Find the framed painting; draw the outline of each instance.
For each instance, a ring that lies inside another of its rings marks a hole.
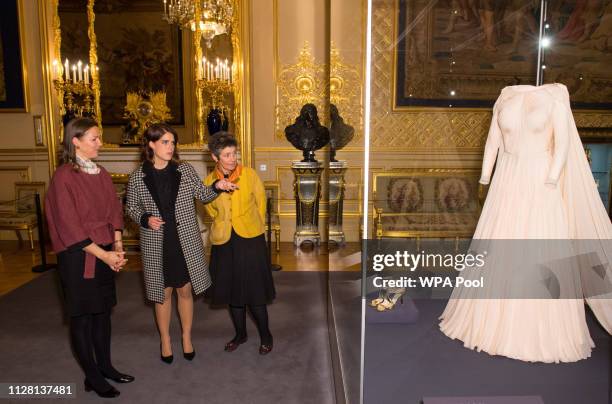
[[[0,16],[0,112],[27,112],[29,108],[28,103],[28,96],[26,67],[24,46],[25,42],[23,32],[23,11],[20,0],[8,0],[2,2]]]
[[[481,208],[480,188],[478,182],[481,173],[475,169],[426,168],[412,169],[407,168],[398,170],[373,173],[373,200],[375,216],[375,230],[378,237],[471,237],[476,226]]]
[[[165,91],[167,103],[173,119],[168,123],[176,125],[184,125],[183,57],[181,32],[175,25],[171,25],[162,20],[163,10],[163,2],[156,0],[102,0],[95,3],[95,30],[97,38],[97,50],[100,75],[102,123],[106,126],[125,124],[124,113],[127,92],[143,92]]]
[[[485,0],[397,0],[396,41],[394,72],[394,108],[411,107],[492,107],[502,88],[509,85],[536,83],[540,13],[540,1],[508,0],[501,1]],[[612,3],[600,0],[587,2],[579,0],[549,0],[544,33],[549,45],[543,49],[543,82],[558,82],[567,85],[574,108],[589,109],[610,109],[612,97],[612,71],[608,68],[612,53]]]

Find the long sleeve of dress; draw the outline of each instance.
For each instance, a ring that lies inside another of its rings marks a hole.
[[[187,178],[192,186],[194,194],[194,198],[198,199],[206,204],[214,200],[219,194],[213,190],[212,186],[206,186],[203,182],[199,177],[192,165],[187,165],[188,169],[186,171]]]
[[[131,219],[135,222],[146,228],[148,227],[147,220],[152,215],[145,213],[140,200],[140,196],[138,192],[137,179],[135,174],[131,174],[129,178],[127,190],[126,201],[126,212]]]
[[[556,185],[561,175],[567,159],[569,148],[569,139],[568,113],[571,113],[560,101],[556,100],[553,106],[552,113],[552,118],[554,145],[553,158],[549,171],[547,179],[544,183],[552,185]]]
[[[46,196],[45,204],[46,208],[45,211],[50,235],[54,251],[57,253],[67,249],[80,248],[84,247],[92,242],[85,228],[82,224],[75,212],[77,212],[77,206],[69,183],[65,177],[65,171],[57,173],[52,180]]]
[[[493,109],[493,115],[485,147],[481,176],[479,182],[484,185],[489,184],[492,171],[495,163],[499,148],[501,147],[502,141],[502,136],[498,121],[498,113],[497,102]]]

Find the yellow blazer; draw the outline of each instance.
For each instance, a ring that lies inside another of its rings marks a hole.
[[[207,212],[213,219],[210,235],[212,245],[220,245],[229,241],[232,229],[243,238],[250,238],[258,236],[264,233],[265,229],[266,199],[265,190],[262,182],[253,168],[243,167],[237,184],[240,188],[232,193],[223,192],[212,202],[204,205]],[[217,178],[213,170],[205,179],[205,185],[211,185]]]

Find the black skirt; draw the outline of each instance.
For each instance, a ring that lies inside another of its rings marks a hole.
[[[106,264],[102,261],[96,258],[94,278],[88,279],[84,279],[85,251],[79,249],[72,251],[63,251],[57,255],[58,265],[58,271],[63,291],[64,301],[68,316],[77,316],[87,314],[94,314],[109,311],[112,307],[116,305],[115,272]],[[109,250],[111,246],[105,246],[104,249]]]
[[[275,298],[275,290],[270,266],[265,238],[263,234],[252,238],[244,238],[240,236],[232,229],[230,240],[226,243],[221,245],[213,245],[211,251],[210,269],[212,280],[212,285],[209,291],[213,304],[227,304],[239,306],[246,305],[260,305],[270,303]]]

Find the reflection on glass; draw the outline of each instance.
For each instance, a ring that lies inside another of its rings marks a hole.
[[[100,74],[102,125],[125,125],[124,110],[127,92],[148,93],[164,91],[166,95],[166,102],[172,116],[170,124],[179,125],[185,123],[182,79],[183,73],[182,57],[183,47],[180,31],[177,27],[169,25],[162,21],[163,3],[151,0],[147,1],[122,2],[117,0],[95,2],[95,29],[97,40],[97,51]]]
[[[89,62],[89,48],[90,44],[88,36],[87,2],[84,0],[60,0],[58,4],[58,14],[60,19],[61,35],[61,46],[60,53],[62,58],[61,63],[64,63],[67,58],[71,64],[75,64],[80,60],[86,64]]]
[[[612,144],[601,144],[585,143],[584,145],[586,154],[589,159],[590,166],[600,195],[608,213],[610,213],[610,195],[612,156]]]
[[[491,107],[503,87],[514,84],[535,84],[539,10],[532,1],[456,1],[398,0],[397,35],[394,39],[397,45],[394,69],[396,106],[473,107]]]
[[[612,59],[612,3],[601,0],[584,0],[572,1],[548,0],[544,36],[549,45],[544,48],[545,59],[544,82],[550,83],[557,82],[565,84],[568,88],[573,107],[581,108],[602,108],[609,109],[612,96],[612,71],[609,67]]]

